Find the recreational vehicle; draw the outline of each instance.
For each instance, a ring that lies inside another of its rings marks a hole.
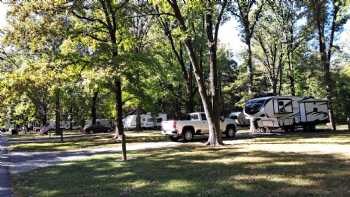
[[[146,114],[142,114],[140,115],[141,127],[147,129],[149,129],[159,127],[161,126],[161,122],[167,120],[167,115],[162,113],[157,114],[157,116],[152,116],[151,112]],[[124,128],[129,129],[135,129],[136,127],[136,123],[137,115],[128,115],[127,117],[123,119],[123,122]]]
[[[328,100],[315,99],[311,97],[304,97],[282,96],[272,96],[270,97],[265,97],[248,100],[245,104],[244,112],[247,116],[251,123],[251,127],[256,129],[260,129],[264,131],[279,128],[281,128],[287,131],[292,130],[297,126],[302,126],[306,130],[314,130],[316,125],[321,123],[325,123],[329,121],[328,114]]]

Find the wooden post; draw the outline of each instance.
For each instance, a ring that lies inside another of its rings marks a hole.
[[[347,120],[348,127],[348,131],[350,131],[350,115],[348,115]]]

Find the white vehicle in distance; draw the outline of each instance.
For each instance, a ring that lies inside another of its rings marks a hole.
[[[204,112],[194,112],[196,113],[191,113],[187,116],[186,120],[175,120],[163,121],[161,129],[163,134],[169,136],[172,141],[178,141],[181,137],[185,141],[191,141],[195,135],[208,134],[209,130],[208,123]],[[220,120],[220,127],[223,132],[226,136],[230,138],[234,138],[237,130],[237,126],[233,119],[226,118]]]
[[[246,115],[242,112],[232,112],[231,114],[230,112],[229,118],[233,119],[239,127],[240,126],[249,126],[250,124],[250,120],[246,118]]]
[[[151,129],[162,126],[161,125],[161,122],[167,120],[167,115],[163,113],[159,113],[157,116],[153,117],[151,113],[146,113],[148,114],[142,114],[140,115],[141,127],[145,129]],[[125,129],[129,129],[131,130],[136,128],[136,125],[137,115],[128,115],[127,117],[123,119],[123,124]]]

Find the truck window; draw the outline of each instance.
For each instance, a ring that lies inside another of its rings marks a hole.
[[[190,115],[191,119],[192,120],[199,120],[199,118],[198,114],[192,114]]]
[[[207,120],[206,115],[205,114],[201,114],[201,119],[203,120]]]

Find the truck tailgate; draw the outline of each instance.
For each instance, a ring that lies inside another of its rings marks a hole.
[[[163,131],[175,131],[176,129],[176,122],[175,120],[172,120],[168,121],[162,121],[161,126]]]

